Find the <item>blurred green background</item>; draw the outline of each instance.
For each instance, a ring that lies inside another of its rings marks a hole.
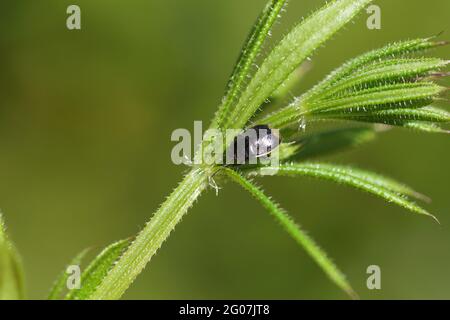
[[[242,42],[265,1],[220,0],[110,1],[22,1],[3,2],[0,23],[0,155],[0,208],[4,212],[10,233],[24,258],[29,298],[44,298],[55,277],[76,253],[89,246],[97,250],[115,240],[134,235],[177,183],[186,169],[172,164],[170,133],[177,128],[192,128],[194,120],[209,121],[218,104]],[[330,157],[329,161],[354,164],[397,178],[433,198],[428,208],[440,218],[442,226],[365,194],[324,182],[273,177],[261,182],[265,187],[311,234],[334,259],[364,299],[450,298],[450,200],[448,190],[450,175],[445,165],[450,157],[448,136],[426,135],[397,129],[382,135],[374,142],[347,153]],[[253,199],[234,185],[228,183],[217,198],[213,191],[204,194],[124,297],[129,299],[204,298],[252,298],[261,299],[346,298]],[[391,41],[433,35],[446,30],[441,38],[448,39],[450,28],[450,2],[446,0],[375,0],[382,10],[382,30],[367,30],[365,22],[368,15],[364,12],[313,57],[313,68],[299,88],[299,92],[308,88],[348,58]],[[274,30],[274,39],[287,32],[292,24],[323,3],[316,0],[295,0],[290,3],[283,20]],[[82,31],[68,31],[65,25],[67,5],[76,3],[82,9]],[[382,269],[382,291],[369,291],[366,287],[366,268],[374,263]],[[432,55],[449,58],[449,47],[435,50]]]

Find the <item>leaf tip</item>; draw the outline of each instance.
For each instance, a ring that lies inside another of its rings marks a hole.
[[[450,41],[448,41],[444,40],[446,41],[441,41],[435,42],[435,46],[445,46],[449,44],[450,42]]]
[[[346,292],[350,297],[353,300],[360,300],[360,296],[358,295],[356,291],[355,291],[351,288],[350,288],[346,290]]]
[[[423,214],[433,219],[437,224],[441,226],[442,225],[439,219],[434,215],[423,209],[422,211],[422,215]]]
[[[437,221],[437,224],[441,226],[442,225],[438,218],[435,216],[431,214],[429,214],[431,218],[433,218],[436,223]]]

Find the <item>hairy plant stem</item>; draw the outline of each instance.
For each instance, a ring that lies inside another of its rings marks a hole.
[[[208,177],[211,175],[210,170],[197,168],[189,172],[178,186],[171,194],[156,212],[152,218],[121,257],[110,271],[104,280],[89,299],[102,299],[106,300],[115,299],[119,299],[158,250],[184,215],[200,195],[208,187]]]

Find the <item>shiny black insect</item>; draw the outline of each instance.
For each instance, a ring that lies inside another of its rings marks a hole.
[[[280,143],[280,139],[268,125],[258,125],[248,129],[236,136],[232,144],[228,148],[225,154],[225,165],[232,165],[256,164],[258,159],[262,157],[270,157],[272,151],[278,147]]]

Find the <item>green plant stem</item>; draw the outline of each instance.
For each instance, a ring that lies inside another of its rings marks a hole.
[[[108,300],[119,299],[158,250],[184,215],[208,185],[208,175],[206,171],[199,169],[193,169],[182,181],[157,211],[152,218],[138,235],[134,241],[117,262],[91,297],[92,300],[99,299]]]

